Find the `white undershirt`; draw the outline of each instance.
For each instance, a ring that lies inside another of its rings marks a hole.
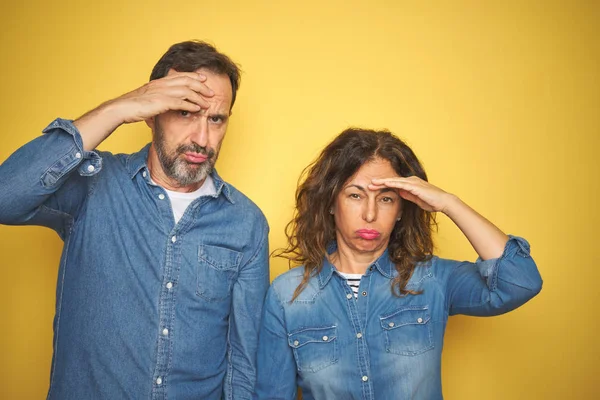
[[[176,225],[177,224],[185,212],[188,206],[196,199],[202,196],[210,196],[216,194],[216,189],[213,180],[209,174],[200,188],[192,192],[179,192],[168,190],[163,188],[167,194],[170,201]]]

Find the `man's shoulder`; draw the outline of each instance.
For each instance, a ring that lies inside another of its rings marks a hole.
[[[110,151],[100,150],[94,150],[94,153],[98,155],[102,161],[103,167],[116,168],[123,169],[132,175],[134,174],[146,165],[147,153],[148,144],[146,146],[137,152],[129,153],[114,153]]]
[[[261,210],[256,203],[230,183],[223,181],[224,185],[225,185],[222,190],[226,191],[225,196],[229,197],[233,206],[233,209],[245,219],[252,219],[256,222],[267,224],[266,218]]]

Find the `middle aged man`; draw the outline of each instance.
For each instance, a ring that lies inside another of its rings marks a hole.
[[[65,242],[59,270],[54,328],[54,353],[48,399],[57,399],[243,399],[250,398],[255,384],[257,338],[263,300],[268,284],[268,226],[262,213],[250,200],[220,178],[214,168],[240,81],[238,68],[229,58],[204,42],[191,41],[173,45],[154,67],[149,84],[105,103],[73,122],[58,118],[45,129],[44,134],[20,148],[0,166],[0,224],[43,225],[54,229]],[[137,153],[116,155],[93,150],[121,124],[144,120],[152,130],[152,143]]]

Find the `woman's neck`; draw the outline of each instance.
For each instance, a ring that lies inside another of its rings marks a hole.
[[[337,250],[328,256],[329,260],[336,268],[340,272],[354,274],[364,274],[369,266],[378,258],[382,255],[386,248],[376,253],[368,252],[360,252],[354,251],[342,243],[338,242],[338,246]]]

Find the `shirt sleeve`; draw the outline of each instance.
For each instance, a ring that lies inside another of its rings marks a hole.
[[[296,365],[292,350],[288,343],[288,338],[284,315],[284,309],[274,286],[270,287],[266,297],[259,340],[258,359],[258,373],[254,400],[295,400],[297,396],[297,386]]]
[[[263,224],[261,240],[255,253],[248,262],[241,269],[232,291],[232,305],[229,323],[228,358],[228,367],[225,379],[224,398],[228,400],[235,399],[251,399],[255,384],[257,371],[256,360],[260,322],[265,295],[269,286],[269,261],[268,238],[268,228],[266,220]]]
[[[72,121],[57,119],[44,129],[44,134],[21,147],[0,165],[0,180],[4,189],[0,192],[0,223],[14,225],[40,225],[49,227],[57,231],[63,239],[69,221],[76,217],[82,203],[90,189],[91,178],[102,169],[102,160],[97,153],[84,151],[81,136]]]
[[[521,237],[510,236],[502,255],[496,259],[484,260],[478,259],[476,263],[456,262],[450,267],[447,286],[446,300],[450,315],[461,314],[477,316],[489,316],[502,314],[517,308],[527,302],[541,291],[542,285],[542,280],[536,265],[530,254],[530,247],[528,242]]]

